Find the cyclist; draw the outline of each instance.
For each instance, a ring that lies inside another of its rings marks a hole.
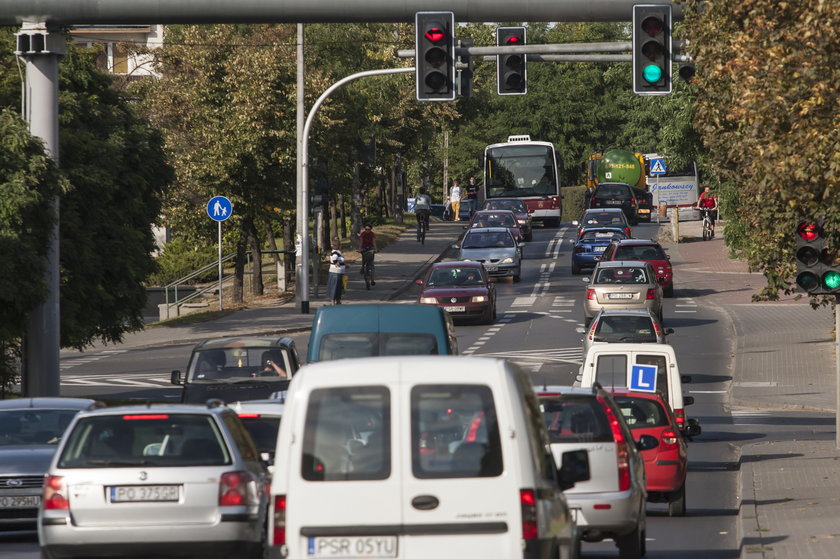
[[[715,225],[718,207],[718,201],[715,195],[711,191],[710,187],[706,186],[703,193],[700,196],[695,207],[697,209],[701,211],[701,215],[706,212],[710,220],[711,236],[714,237]]]
[[[425,225],[425,231],[429,231],[429,219],[431,211],[431,198],[426,192],[425,188],[421,187],[415,201],[414,209],[417,221],[417,242],[421,241],[420,230],[421,219]]]
[[[372,225],[365,224],[362,232],[359,233],[359,251],[362,256],[362,268],[360,274],[365,275],[365,266],[369,270],[370,278],[370,285],[376,285],[375,278],[374,256],[377,251],[376,240],[376,236],[372,229]]]

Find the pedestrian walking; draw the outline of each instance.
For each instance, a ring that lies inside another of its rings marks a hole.
[[[341,243],[339,237],[334,237],[331,243],[332,250],[330,254],[330,264],[326,291],[326,295],[334,306],[341,304],[342,292],[344,288],[344,278],[346,270],[345,259],[340,249]]]
[[[459,180],[455,179],[453,182],[453,185],[450,190],[450,198],[451,212],[454,221],[461,221],[459,216],[462,193]]]

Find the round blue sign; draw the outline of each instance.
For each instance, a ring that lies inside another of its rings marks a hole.
[[[210,218],[219,222],[227,220],[232,215],[232,204],[230,200],[223,196],[214,196],[208,203],[207,208],[207,212]]]

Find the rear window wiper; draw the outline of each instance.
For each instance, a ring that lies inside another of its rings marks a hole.
[[[90,459],[86,461],[87,465],[106,466],[145,466],[149,464],[148,460],[142,459],[129,460],[125,459]]]

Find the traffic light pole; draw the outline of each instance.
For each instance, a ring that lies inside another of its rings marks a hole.
[[[836,448],[840,451],[840,308],[840,293],[835,298],[834,317],[835,315],[835,362],[836,400],[835,417],[835,440]]]
[[[336,90],[342,86],[358,79],[366,77],[415,72],[415,66],[403,68],[384,69],[365,71],[350,75],[338,81],[328,88],[314,103],[306,119],[301,140],[301,171],[300,190],[298,198],[298,215],[303,226],[300,231],[301,237],[301,269],[299,278],[300,282],[301,314],[309,314],[309,243],[309,175],[308,146],[310,130],[316,113],[326,99]]]

